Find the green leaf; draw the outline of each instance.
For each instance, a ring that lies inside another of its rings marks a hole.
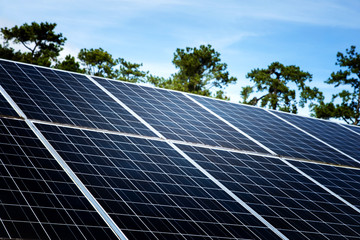
[[[334,118],[341,119],[348,123],[359,125],[360,121],[359,114],[360,116],[360,54],[356,52],[356,47],[351,45],[350,49],[346,49],[346,53],[337,52],[337,64],[341,69],[336,72],[331,73],[330,78],[324,83],[332,84],[336,87],[344,87],[352,89],[350,90],[341,90],[341,88],[337,94],[333,94],[331,102],[327,103],[321,103],[318,105],[313,106],[313,116],[320,118]],[[336,105],[335,102],[341,102]]]
[[[323,99],[322,93],[320,92],[318,88],[311,88],[305,84],[312,81],[312,76],[310,73],[302,71],[299,67],[292,65],[286,66],[278,62],[273,62],[265,69],[254,69],[246,75],[254,85],[243,88],[240,94],[242,98],[242,103],[256,105],[260,102],[260,106],[282,111],[297,113],[299,106],[303,108],[308,101],[319,101]],[[249,102],[248,99],[253,92],[259,93],[263,93],[263,95],[259,97],[254,96]],[[292,89],[288,86],[294,83],[297,89]],[[299,97],[300,101],[297,104],[296,97]]]

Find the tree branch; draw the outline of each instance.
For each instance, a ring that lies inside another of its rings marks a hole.
[[[25,44],[25,43],[21,41],[22,45],[27,49],[32,52],[32,49],[30,48],[26,45]]]
[[[350,124],[350,122],[343,116],[341,116],[344,121],[348,124]]]

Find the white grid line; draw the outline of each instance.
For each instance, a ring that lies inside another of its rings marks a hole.
[[[231,163],[228,163],[227,158],[222,156],[214,151],[208,154],[210,154],[216,153],[213,156],[218,157],[224,161],[224,163],[220,160],[221,161],[217,161],[213,160],[213,164],[218,169],[212,169],[212,171],[215,171],[224,174],[229,178],[232,180],[223,180],[226,182],[230,182],[235,183],[232,181],[235,181],[231,175],[222,170],[221,165],[225,165],[230,164],[231,167]],[[281,179],[276,177],[274,178],[269,178],[268,181],[272,186],[272,187],[276,188],[289,198],[295,200],[295,199],[290,197],[286,192],[286,189],[282,189],[277,187],[276,184],[273,184],[272,180],[279,179]],[[289,208],[285,205],[283,205],[280,201],[280,205],[276,205],[276,206],[280,206],[285,208],[292,212],[294,220],[295,219],[303,219],[292,210],[296,210],[296,208]],[[263,194],[267,193],[267,191],[270,196],[272,194],[265,188],[269,187],[268,185],[263,189],[262,187],[255,183],[251,177],[247,179],[250,180],[251,184],[255,184],[253,185],[259,187],[265,192]],[[322,209],[321,204],[320,202],[314,201],[313,200],[313,204],[317,205],[318,209]],[[248,166],[247,162],[244,160],[239,159],[247,168],[251,168],[251,166]],[[256,175],[263,177],[260,172],[258,173],[255,167],[254,171],[258,174]],[[302,196],[306,199],[310,200],[312,199],[307,197],[306,194]],[[264,203],[259,199],[257,200],[266,206],[270,206],[265,203]],[[261,194],[257,192],[253,195],[256,196],[260,196]],[[286,221],[292,218],[287,217],[282,219]],[[327,224],[324,220],[319,218],[319,221]],[[275,212],[276,216],[280,218],[282,218],[277,214],[279,213]],[[324,234],[315,229],[314,229],[317,233]],[[202,153],[199,150],[194,148],[197,152]],[[303,183],[299,181],[294,181],[297,182],[301,184]],[[291,187],[291,189],[297,190],[296,189],[296,188]],[[246,190],[244,190],[250,193],[252,193],[250,191]],[[301,206],[304,206],[300,203],[297,203]],[[296,226],[293,226],[294,229],[297,229]],[[241,173],[241,171],[237,171],[237,173]],[[337,231],[337,233],[341,235],[341,233]],[[332,217],[336,218],[335,216]],[[290,223],[287,224],[291,225]],[[334,231],[336,231],[335,228]],[[242,191],[241,189],[240,192]],[[263,195],[266,196],[268,195]]]
[[[66,213],[76,227],[84,238],[85,238],[85,236],[73,219],[66,208],[64,206],[58,198],[58,196],[54,193],[52,188],[49,186],[48,182],[44,179],[42,174],[39,171],[34,165],[32,161],[29,160],[30,163],[41,178],[41,179],[45,184],[47,186],[51,193],[56,199],[62,208]],[[14,136],[13,138],[16,144],[16,147],[20,148],[25,157],[26,155],[26,154],[21,146],[15,138]],[[10,134],[11,132],[6,125],[4,125],[4,126]],[[12,179],[16,179],[16,176],[15,178],[11,176]],[[25,200],[27,201],[27,200],[24,195]],[[4,166],[6,169],[5,163]],[[22,192],[21,193],[23,196]],[[47,192],[46,194],[48,194]]]
[[[2,225],[6,232],[9,238],[11,239],[11,236],[6,227],[2,219],[0,218],[1,225]],[[1,158],[0,160],[1,162]]]
[[[30,209],[37,221],[40,225],[44,232],[48,238],[49,239],[51,239],[43,225],[38,217],[32,207],[29,203],[27,199],[24,195],[24,194],[20,189],[18,185],[12,176],[10,172],[6,166],[2,161],[0,158],[0,163],[2,164],[6,171],[8,175],[9,175],[17,189],[23,198],[27,205]],[[8,233],[7,229],[5,227],[6,232]]]

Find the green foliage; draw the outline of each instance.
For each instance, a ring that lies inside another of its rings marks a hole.
[[[138,82],[144,82],[145,80],[145,78],[148,73],[140,70],[138,69],[143,65],[141,64],[133,63],[126,61],[122,58],[119,58],[120,67],[119,68],[119,74],[117,78],[119,80],[131,82],[135,83]]]
[[[85,73],[85,70],[80,67],[80,63],[76,61],[75,57],[71,56],[72,55],[67,55],[63,61],[62,62],[58,62],[54,67],[55,68],[68,71],[76,72],[81,73]]]
[[[226,100],[229,101],[230,99],[227,95],[226,97],[224,91],[220,90],[219,90],[217,91],[216,92],[214,97],[222,100]]]
[[[210,96],[210,88],[215,87],[220,88],[236,81],[236,77],[230,77],[227,68],[227,64],[221,63],[220,54],[213,49],[211,45],[202,45],[198,48],[192,48],[188,47],[185,49],[180,49],[178,48],[174,54],[173,63],[180,71],[173,76],[173,81],[176,82],[175,87],[180,87],[179,90]]]
[[[273,62],[265,69],[255,69],[246,75],[254,84],[254,86],[247,86],[242,88],[241,95],[243,100],[242,103],[253,105],[257,105],[260,101],[260,107],[267,107],[271,109],[288,112],[297,113],[298,109],[298,105],[303,108],[308,101],[317,100],[322,100],[323,98],[322,94],[317,87],[311,88],[305,84],[312,81],[312,76],[310,73],[302,71],[299,67],[292,65],[286,66],[278,62]],[[261,93],[265,92],[266,93],[259,97],[254,96],[250,101],[249,98],[255,91]],[[292,88],[288,85],[295,85],[297,89]],[[296,90],[297,90],[301,93],[296,94]],[[299,98],[299,102],[297,101],[297,97]]]
[[[78,55],[79,63],[72,55],[67,55],[62,62],[57,59],[66,40],[61,33],[57,34],[54,30],[57,24],[45,22],[39,23],[33,22],[30,25],[26,23],[20,26],[15,26],[11,28],[1,28],[2,36],[5,41],[3,45],[0,45],[0,58],[46,66],[52,66],[59,69],[132,82],[148,82],[156,86],[171,89],[189,92],[208,96],[212,95],[217,98],[228,100],[221,88],[231,83],[236,82],[237,78],[229,76],[227,69],[227,64],[221,62],[220,54],[213,49],[210,45],[202,45],[198,48],[192,48],[188,47],[184,49],[177,48],[174,54],[173,63],[179,71],[167,79],[148,74],[148,72],[140,70],[142,64],[128,62],[121,58],[116,59],[108,52],[101,48],[93,49],[82,48]],[[27,51],[17,51],[9,46],[10,41],[16,44],[21,44]],[[217,92],[213,93],[210,91],[213,87],[218,88]]]
[[[146,81],[147,82],[155,86],[162,88],[167,88],[165,87],[163,86],[167,84],[165,82],[170,81],[170,79],[166,79],[162,77],[159,77],[151,74],[147,76]]]
[[[143,65],[126,61],[122,58],[114,59],[111,54],[101,48],[95,49],[84,49],[86,48],[80,50],[78,57],[83,65],[85,66],[85,73],[92,75],[109,78],[116,79],[124,81],[133,82],[141,82],[145,81],[147,73],[138,69]],[[119,69],[115,69],[117,65],[119,65]]]
[[[57,35],[54,31],[56,24],[47,22],[39,24],[33,21],[30,26],[26,23],[20,26],[15,26],[10,29],[6,27],[1,29],[2,37],[6,42],[2,48],[7,48],[9,51],[1,51],[1,57],[13,60],[16,60],[29,63],[46,66],[50,66],[52,62],[56,60],[66,40],[61,33]],[[8,43],[11,41],[17,44],[21,44],[29,51],[23,53],[19,52],[15,52],[13,49],[8,47]]]
[[[186,91],[182,83],[176,80],[172,77],[167,78],[155,76],[153,75],[148,75],[146,80],[147,82],[152,84],[157,87],[176,90],[182,91]]]
[[[356,125],[360,125],[360,54],[356,52],[356,47],[351,45],[350,49],[346,49],[346,54],[339,52],[337,54],[337,63],[335,64],[346,70],[341,70],[332,73],[330,77],[325,83],[336,85],[334,87],[345,86],[352,90],[343,90],[336,94],[334,94],[330,103],[325,103],[323,102],[313,108],[314,112],[313,116],[320,118],[334,118],[341,119],[348,123]],[[340,101],[340,103],[335,103],[336,101]]]
[[[15,26],[11,28],[1,28],[2,37],[5,41],[4,45],[0,45],[0,58],[30,63],[45,66],[50,66],[55,63],[54,67],[59,69],[99,76],[133,82],[144,81],[147,72],[139,70],[142,64],[130,63],[121,58],[115,60],[111,54],[101,48],[95,49],[88,49],[84,48],[80,50],[78,57],[85,69],[81,68],[80,63],[76,61],[75,57],[67,55],[63,61],[56,60],[63,48],[62,47],[66,40],[62,35],[54,32],[56,25],[55,23],[40,23],[32,22],[30,25],[26,23],[20,26]],[[20,44],[28,50],[27,52],[16,51],[8,45],[11,40],[16,44]],[[118,65],[120,65],[119,69],[114,68]]]
[[[148,76],[147,81],[158,87],[166,88],[198,94],[200,95],[211,96],[211,88],[215,87],[217,88],[221,88],[237,81],[236,77],[230,77],[227,68],[227,64],[221,63],[220,54],[213,49],[210,45],[202,45],[198,48],[192,48],[188,47],[185,49],[176,49],[172,63],[180,70],[171,76],[172,77],[166,79],[161,77],[157,77],[152,75]],[[215,97],[223,99],[228,99],[224,95],[223,91],[215,93]]]
[[[174,81],[174,78],[165,78],[152,75],[148,75],[147,78],[147,82],[152,84],[155,86],[162,88],[185,91],[186,90],[181,90],[183,86],[182,86],[180,82],[176,81]],[[226,96],[225,95],[224,91],[220,90],[219,90],[215,92],[215,94],[211,97],[213,97],[224,100],[230,100],[230,98]],[[210,93],[210,91],[204,91],[203,93],[209,94],[205,96],[211,96]],[[206,94],[201,94],[204,95]]]
[[[106,51],[101,48],[96,49],[90,48],[92,49],[89,49],[84,48],[79,51],[78,57],[81,62],[85,67],[85,72],[88,74],[103,77],[112,78],[116,78],[118,74],[114,67],[118,64],[119,60],[117,59],[113,59],[112,55]]]
[[[242,103],[252,105],[256,105],[258,101],[259,100],[255,97],[250,100],[247,99],[250,97],[250,96],[254,91],[252,86],[244,86],[246,87],[242,87],[242,89],[240,93],[241,96],[243,100]]]
[[[19,61],[24,62],[23,58],[23,54],[19,51],[15,51],[15,49],[10,47],[9,48],[7,44],[5,44],[5,46],[0,45],[0,58],[16,61]]]

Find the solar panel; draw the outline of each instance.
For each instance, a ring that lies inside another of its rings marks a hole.
[[[241,134],[235,131],[229,126],[225,124],[214,116],[195,104],[181,93],[121,82],[94,77],[94,79],[123,102],[168,139],[204,144],[209,145],[240,149],[251,151],[266,152],[266,151],[250,140]]]
[[[97,199],[127,236],[133,239],[233,239],[276,238],[272,232],[246,210],[232,199],[173,149],[165,142],[90,131],[37,124],[38,127],[49,141]]]
[[[354,160],[345,158],[345,157],[340,161],[334,162],[334,163],[347,165],[354,166],[360,166],[360,148],[357,146],[360,141],[360,135],[357,134],[347,129],[339,124],[327,121],[322,121],[317,119],[299,116],[292,114],[288,114],[274,111],[274,115],[275,114],[286,120],[316,137],[354,158]]]
[[[317,140],[290,125],[286,124],[279,119],[263,109],[239,104],[191,95],[191,97],[232,124],[252,137],[279,155],[286,157],[293,157],[328,163],[343,164],[351,164],[359,166],[356,162]]]
[[[254,209],[263,214],[264,218],[272,224],[289,238],[306,239],[320,239],[325,238],[332,239],[340,235],[344,238],[360,238],[360,227],[357,225],[360,220],[360,214],[306,178],[278,159],[260,156],[253,156],[239,153],[182,145],[178,145],[184,152],[198,163]]]
[[[281,113],[179,92],[172,91],[8,61],[0,59],[0,238],[43,239],[291,239],[360,239],[359,165],[357,144],[360,132],[358,127],[344,126],[333,123]]]
[[[28,118],[52,122],[102,129],[154,136],[154,134],[90,81],[86,76],[82,75],[27,65],[4,61],[0,61],[0,70],[1,84],[14,101],[24,112]]]
[[[84,196],[56,162],[24,121],[0,118],[0,170],[1,174],[0,181],[0,239],[115,239],[115,236]]]
[[[360,208],[360,169],[356,168],[352,168],[317,164],[302,162],[292,162],[295,166],[303,171],[307,174],[315,179],[323,185],[330,189],[337,194],[352,204]]]

